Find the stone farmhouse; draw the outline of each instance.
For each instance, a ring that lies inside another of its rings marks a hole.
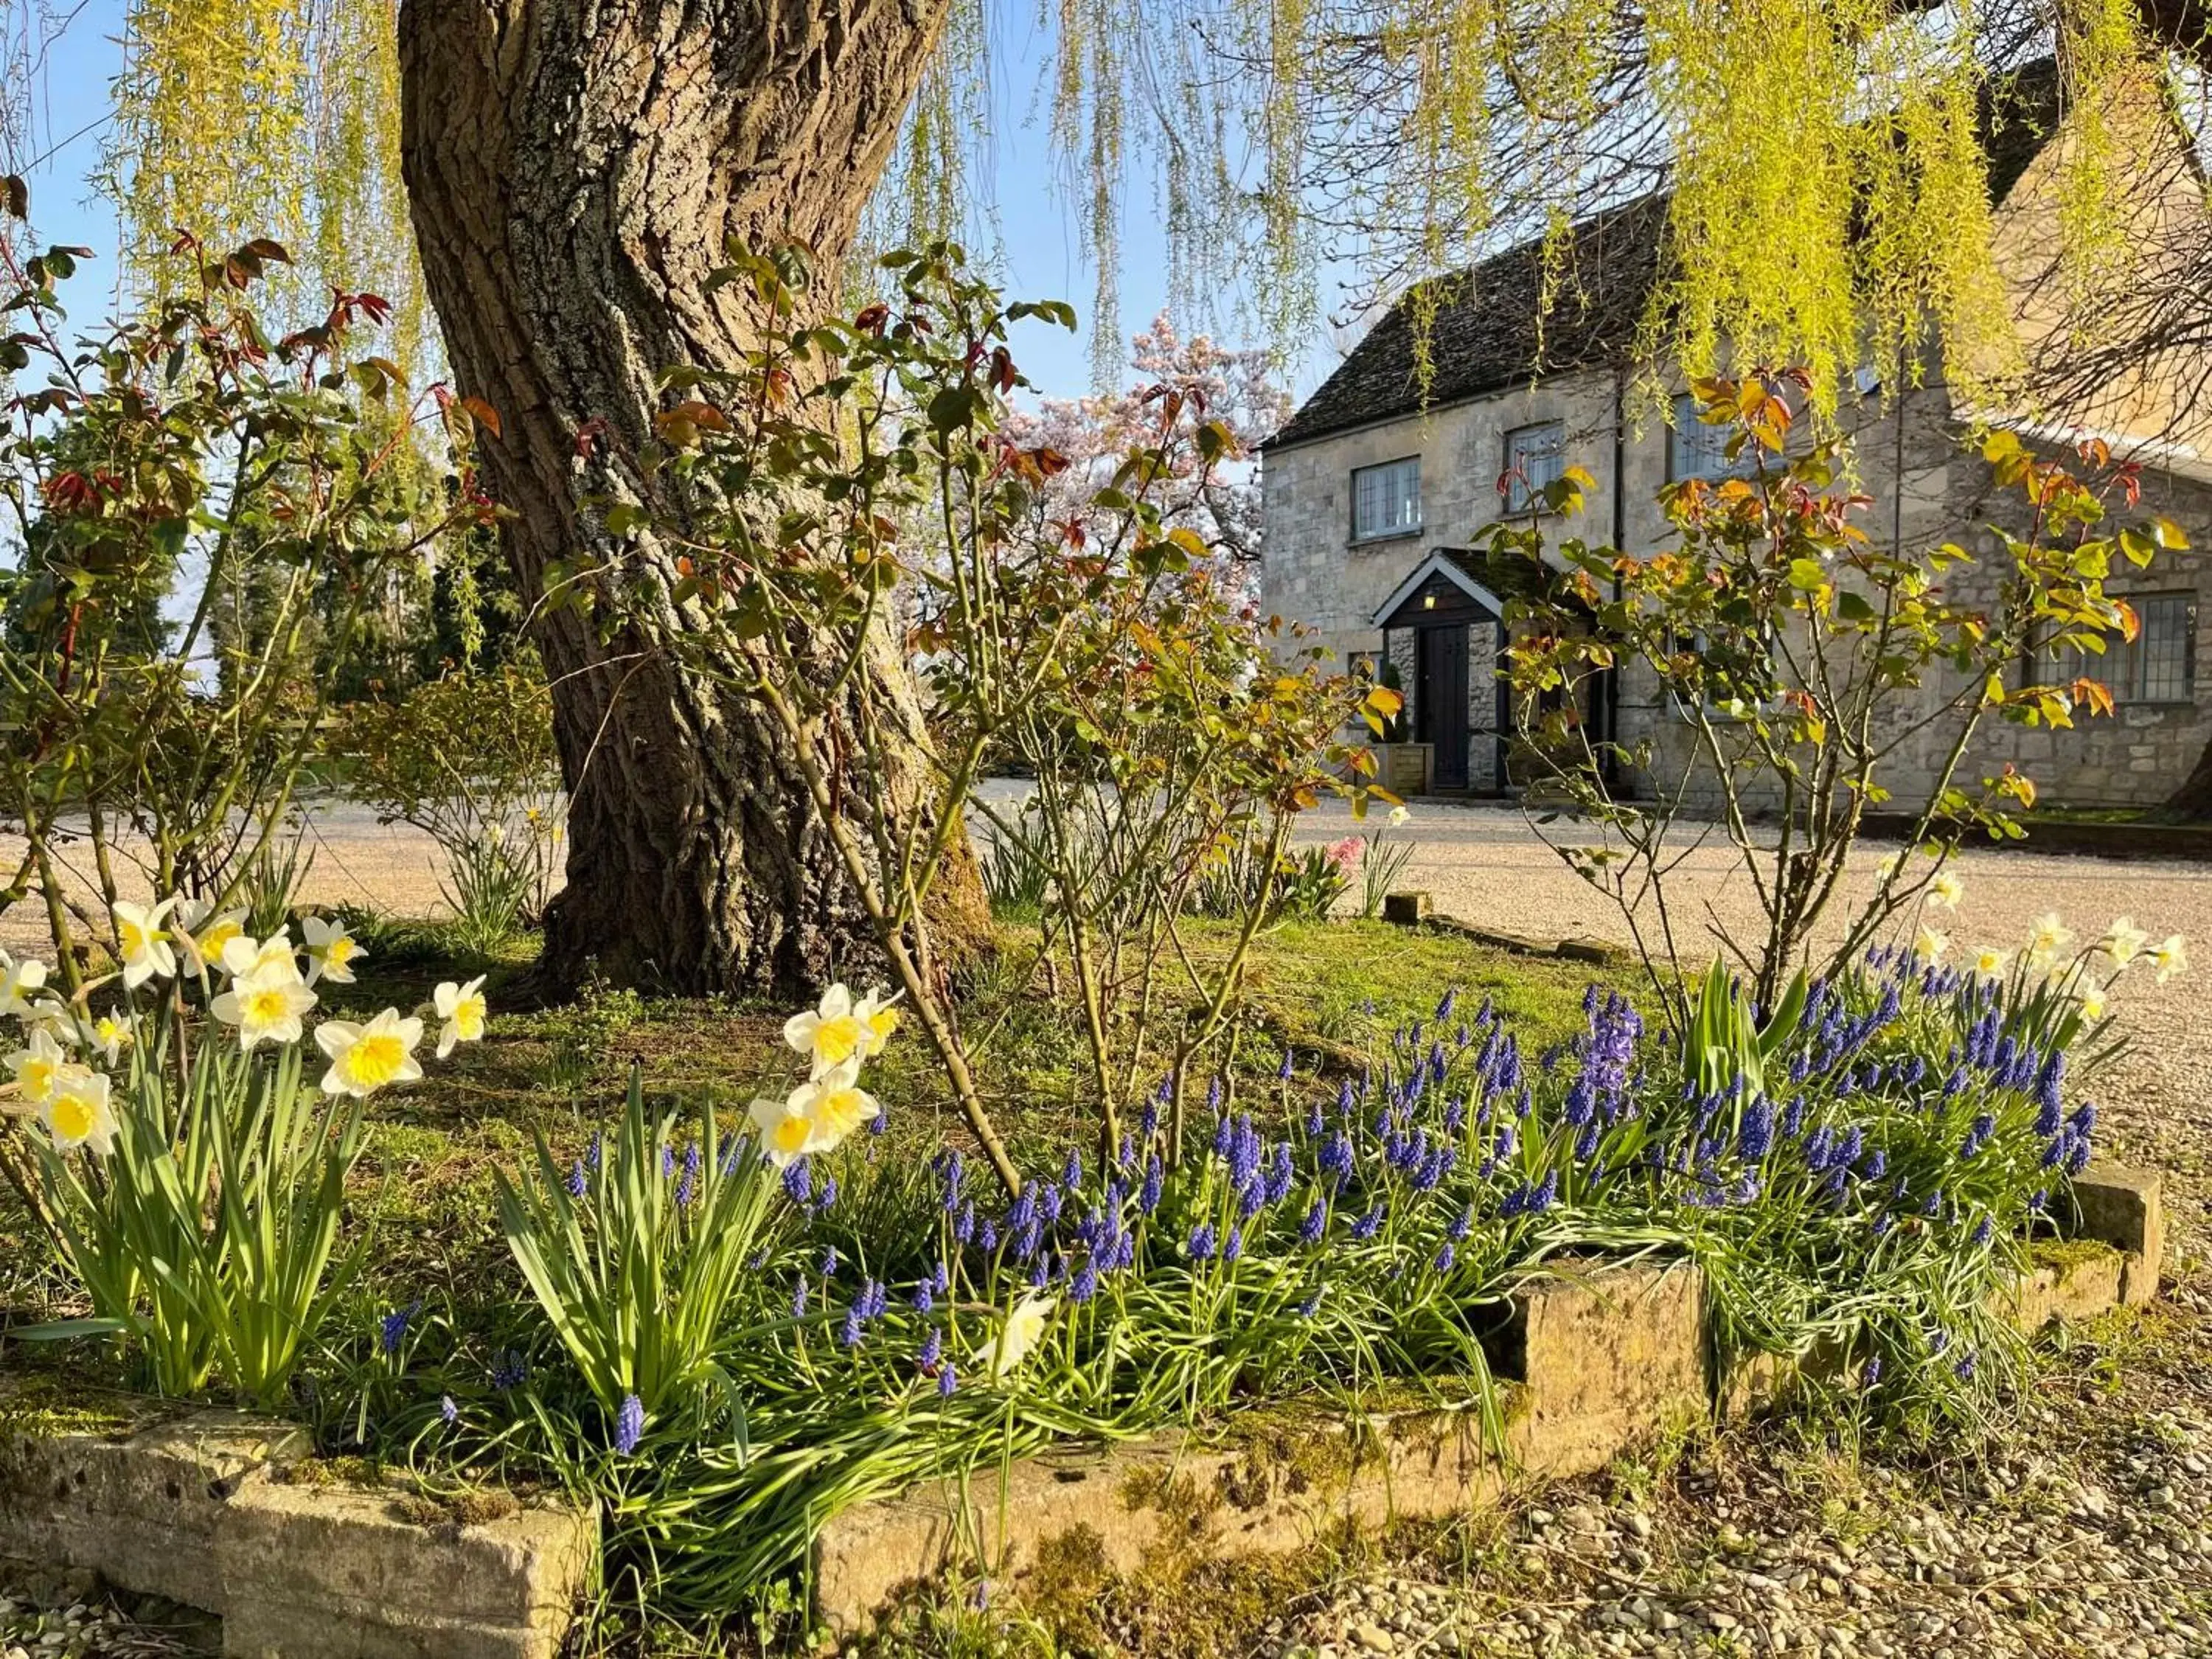
[[[1596,480],[1571,532],[1640,554],[1662,546],[1668,530],[1656,494],[1670,480],[1723,476],[1724,431],[1699,425],[1685,387],[1656,400],[1632,345],[1661,270],[1667,201],[1656,195],[1591,216],[1566,234],[1558,301],[1538,325],[1541,245],[1518,246],[1448,281],[1427,326],[1428,374],[1418,371],[1416,307],[1403,301],[1375,326],[1262,450],[1262,610],[1309,625],[1340,660],[1383,672],[1406,693],[1411,741],[1432,746],[1430,786],[1436,793],[1507,793],[1510,707],[1497,672],[1507,599],[1471,544],[1500,516],[1526,517],[1528,491],[1577,465]],[[2092,434],[2143,467],[2142,511],[2170,516],[2192,544],[2141,571],[2123,563],[2109,584],[2141,617],[2141,637],[2086,666],[2022,664],[2034,682],[2092,673],[2114,692],[2117,713],[2057,732],[1988,722],[1960,778],[1967,784],[2015,762],[2054,803],[2148,806],[2171,796],[2212,740],[2212,376],[2197,354],[2148,348],[2054,418],[2042,397],[2010,410],[1958,408],[1939,361],[1915,384],[1869,362],[1838,402],[1861,488],[1876,501],[1863,526],[1877,543],[1911,549],[1955,542],[1978,556],[1947,580],[1955,595],[1992,584],[1990,522],[2015,517],[1971,440],[1978,424],[2009,425],[2039,453],[2063,457]],[[2025,356],[2046,367],[2064,355],[2056,219],[2070,129],[2048,63],[2017,71],[1985,127],[1998,265]],[[2127,111],[2136,187],[2126,209],[2147,282],[2200,257],[2212,230],[2204,179],[2180,126],[2153,88]],[[1690,776],[1691,728],[1663,694],[1630,669],[1609,677],[1583,717],[1626,750],[1650,745],[1654,775]],[[1934,775],[1940,743],[1905,739],[1887,775],[1900,798]]]

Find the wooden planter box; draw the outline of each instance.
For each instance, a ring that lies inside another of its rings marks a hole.
[[[1382,787],[1399,796],[1419,796],[1431,793],[1433,779],[1434,744],[1421,743],[1382,744],[1376,746],[1379,782]]]

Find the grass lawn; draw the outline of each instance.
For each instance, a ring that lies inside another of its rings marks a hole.
[[[499,958],[459,956],[441,925],[385,920],[358,927],[368,953],[353,985],[322,985],[322,1013],[362,1018],[387,1005],[412,1008],[441,980],[486,973],[495,1015],[486,1040],[428,1066],[422,1083],[375,1097],[358,1200],[378,1218],[373,1264],[361,1288],[361,1322],[416,1299],[495,1346],[536,1321],[496,1226],[493,1171],[516,1169],[540,1130],[565,1158],[617,1115],[630,1065],[641,1066],[648,1097],[690,1104],[712,1101],[726,1124],[760,1091],[782,1092],[795,1073],[780,1030],[790,1008],[763,1002],[657,997],[603,988],[560,1008],[534,1013],[500,1013],[499,986],[528,963],[535,941],[521,941]],[[1257,939],[1249,966],[1250,1008],[1230,1085],[1246,1100],[1268,1101],[1285,1042],[1303,1074],[1346,1069],[1402,1021],[1429,1017],[1447,987],[1474,1005],[1490,996],[1510,1018],[1532,1054],[1583,1025],[1582,994],[1603,969],[1498,952],[1453,935],[1356,921],[1284,925]],[[1093,1133],[1087,1049],[1071,999],[1053,996],[1035,961],[1035,930],[1009,921],[997,960],[972,975],[960,1013],[979,1050],[978,1082],[1016,1159],[1036,1168]],[[969,1139],[926,1039],[909,1024],[871,1071],[872,1087],[890,1108],[881,1156],[920,1160]],[[26,1231],[10,1198],[0,1194],[0,1306],[47,1306],[46,1243]],[[1231,940],[1226,923],[1193,929],[1197,951],[1226,951]],[[64,1351],[82,1364],[100,1351],[79,1344]]]

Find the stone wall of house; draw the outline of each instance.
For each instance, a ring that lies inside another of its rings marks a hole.
[[[1519,427],[1557,419],[1565,428],[1566,461],[1583,467],[1600,481],[1584,515],[1583,533],[1609,538],[1613,520],[1609,489],[1615,421],[1615,380],[1608,372],[1558,376],[1542,385],[1376,424],[1265,454],[1262,466],[1264,545],[1261,574],[1262,611],[1305,623],[1344,661],[1382,650],[1383,640],[1372,618],[1385,599],[1437,547],[1464,547],[1502,514],[1498,483],[1504,468],[1505,434]],[[1416,454],[1421,456],[1421,525],[1409,532],[1364,542],[1352,538],[1353,470]]]
[[[2144,473],[2138,514],[2163,514],[2181,526],[2191,544],[2187,551],[2161,554],[2146,570],[2117,559],[2108,590],[2121,596],[2186,592],[2197,596],[2194,700],[2187,704],[2122,704],[2112,716],[2078,714],[2073,729],[2031,728],[1985,717],[1953,778],[1970,793],[2011,763],[2033,781],[2045,804],[2088,806],[2154,806],[2171,794],[2212,738],[2212,483],[2165,469]],[[1972,555],[1973,563],[1953,568],[1944,577],[1947,590],[1965,601],[1995,605],[2007,558],[1991,523],[2026,534],[2028,510],[2017,492],[1998,489],[1979,454],[1960,447],[1936,391],[1903,398],[1901,435],[1895,408],[1870,414],[1853,436],[1862,488],[1876,499],[1863,522],[1875,540],[1923,548],[1953,541]],[[1917,808],[1941,777],[1959,724],[1937,712],[1947,700],[1967,690],[1962,678],[1937,666],[1922,699],[1898,699],[1882,725],[1899,745],[1880,775],[1896,811]],[[1653,761],[1641,783],[1646,791],[1691,776],[1690,799],[1701,811],[1719,803],[1711,771],[1689,764],[1697,742],[1693,726],[1660,696],[1648,671],[1623,676],[1620,726],[1624,744],[1649,744]],[[2037,678],[2057,682],[2063,674],[2056,665],[2037,670]],[[1891,488],[1901,459],[1904,489]]]
[[[1543,420],[1564,422],[1567,459],[1595,477],[1582,518],[1561,532],[1648,552],[1668,534],[1655,497],[1668,475],[1668,432],[1651,405],[1632,392],[1623,400],[1610,372],[1587,372],[1267,453],[1264,465],[1263,608],[1310,625],[1345,660],[1384,648],[1373,614],[1434,547],[1468,545],[1502,513],[1497,486],[1508,430]],[[2212,478],[2157,469],[2145,473],[2141,512],[2166,514],[2185,530],[2192,550],[2163,556],[2146,572],[2122,563],[2110,585],[2119,594],[2189,591],[2199,595],[2194,702],[2187,706],[2132,706],[2059,732],[1989,721],[1957,774],[1968,787],[2012,762],[2035,780],[2046,802],[2087,805],[2154,805],[2172,792],[2212,736]],[[1984,527],[1993,519],[2021,526],[2017,495],[1996,490],[1979,455],[1960,446],[1944,388],[1931,385],[1896,396],[1876,388],[1841,411],[1861,487],[1876,501],[1862,521],[1876,543],[1923,547],[1956,540],[1976,557],[1945,579],[1961,595],[1991,597],[2002,574],[2002,551]],[[1351,537],[1352,471],[1417,453],[1422,457],[1422,524],[1415,532],[1359,543]],[[1625,672],[1618,704],[1622,741],[1650,744],[1653,757],[1644,787],[1695,775],[1693,728],[1660,697],[1651,676]],[[1931,786],[1949,744],[1948,728],[1905,735],[1930,704],[1895,710],[1891,729],[1904,739],[1887,780],[1900,807]],[[1469,690],[1478,730],[1490,724],[1481,707],[1481,650],[1476,651]],[[1692,787],[1698,805],[1711,805],[1717,792]],[[1931,689],[1929,703],[1957,686]]]

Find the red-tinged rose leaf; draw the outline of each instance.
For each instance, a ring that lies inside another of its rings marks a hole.
[[[471,396],[460,398],[460,405],[496,441],[502,437],[502,426],[497,411],[483,399]]]

